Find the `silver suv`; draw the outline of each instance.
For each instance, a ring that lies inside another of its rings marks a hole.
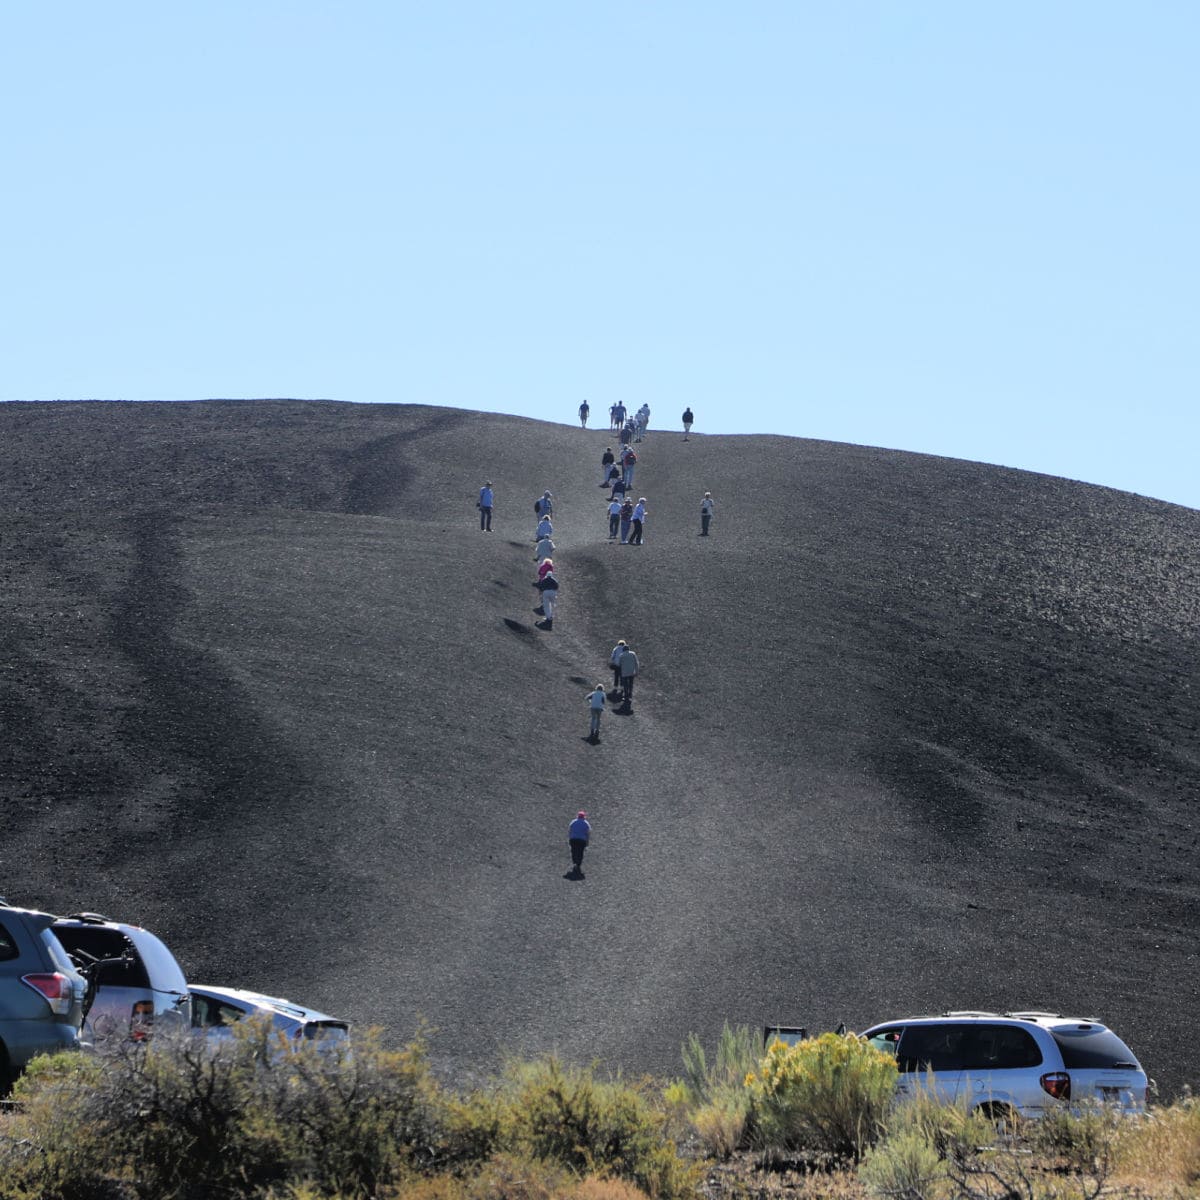
[[[119,923],[95,913],[80,913],[54,921],[53,932],[79,967],[94,971],[94,999],[88,1014],[83,1036],[99,1044],[113,1039],[147,1041],[154,1030],[187,1030],[191,1023],[191,1003],[184,974],[170,950],[152,932],[135,925]]]
[[[0,1093],[6,1093],[17,1075],[36,1054],[77,1047],[83,1015],[84,979],[79,975],[51,929],[55,918],[47,913],[10,906],[0,898]]]
[[[1054,1109],[1094,1102],[1115,1105],[1130,1112],[1144,1110],[1149,1079],[1134,1055],[1118,1036],[1094,1018],[1077,1019],[1045,1012],[1024,1011],[1000,1014],[983,1012],[950,1012],[935,1016],[905,1018],[872,1026],[862,1034],[877,1048],[896,1055],[899,1070],[898,1093],[905,1096],[931,1089],[938,1099],[982,1110],[994,1118],[1039,1117]]]

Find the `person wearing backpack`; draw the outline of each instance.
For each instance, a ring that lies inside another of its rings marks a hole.
[[[637,458],[636,454],[630,445],[626,444],[622,450],[621,462],[623,471],[622,476],[623,481],[627,488],[632,486]]]
[[[689,406],[684,411],[682,415],[682,421],[685,432],[685,436],[683,440],[689,440],[690,430],[694,421],[694,416]]]

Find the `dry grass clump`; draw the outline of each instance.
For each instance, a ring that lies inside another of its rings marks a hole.
[[[1116,1148],[1116,1176],[1121,1183],[1150,1195],[1200,1196],[1200,1101],[1190,1095],[1171,1106],[1151,1109],[1145,1118],[1132,1124],[1119,1135]]]

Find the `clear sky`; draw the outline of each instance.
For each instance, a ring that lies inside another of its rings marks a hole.
[[[61,2],[0,9],[1,213],[0,400],[302,397],[439,404],[571,421],[583,397],[601,414],[615,398],[651,403],[654,424],[673,424],[689,402],[702,432],[769,432],[916,450],[1064,475],[1200,507],[1197,448],[1200,312],[1200,3],[1037,2],[564,0]]]

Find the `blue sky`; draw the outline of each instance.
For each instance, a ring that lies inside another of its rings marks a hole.
[[[1200,507],[1200,474],[1194,469],[1200,316],[1199,4],[1190,3],[691,2],[317,3],[67,3],[7,6],[0,15],[0,96],[4,127],[4,285],[0,292],[0,400],[297,397],[439,404],[570,421],[580,400],[650,402],[656,424],[673,423],[689,402],[702,432],[768,432],[909,449],[1060,474]]]

